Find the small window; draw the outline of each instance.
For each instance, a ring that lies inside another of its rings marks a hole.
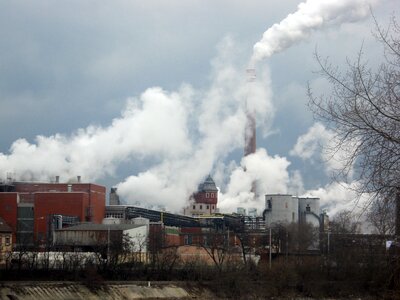
[[[214,205],[212,205],[212,209],[214,209]]]
[[[190,235],[185,235],[184,238],[184,244],[187,245],[191,245],[192,243],[192,236]]]
[[[212,198],[214,198],[214,193],[211,193],[210,196]]]
[[[10,244],[10,237],[7,236],[5,239],[6,246],[9,246]]]
[[[209,198],[209,193],[206,193],[206,198]]]
[[[310,212],[310,210],[311,212],[310,207],[308,203],[306,207],[306,212]]]
[[[206,208],[209,209],[209,205],[207,205]]]
[[[202,210],[202,205],[200,205],[200,210]]]
[[[292,220],[294,223],[295,219],[295,214],[296,213],[292,212]]]
[[[197,206],[193,205],[193,209],[197,208],[195,207]]]

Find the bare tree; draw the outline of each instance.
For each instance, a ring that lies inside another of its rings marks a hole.
[[[358,54],[357,58],[354,62],[348,61],[348,66],[346,72],[340,72],[337,67],[331,64],[327,59],[323,59],[316,53],[316,58],[321,68],[321,74],[331,83],[332,91],[329,95],[314,96],[310,86],[308,92],[310,101],[309,105],[317,118],[322,121],[336,134],[335,141],[332,151],[342,151],[347,154],[344,158],[344,167],[335,174],[341,179],[346,178],[350,170],[355,170],[354,175],[360,183],[356,190],[361,193],[370,193],[378,199],[396,198],[400,201],[399,191],[400,185],[400,74],[400,27],[393,18],[389,27],[385,29],[376,24],[376,37],[383,47],[382,62],[377,69],[372,69],[363,60],[363,54],[362,49]]]
[[[229,242],[227,234],[223,232],[210,231],[203,234],[202,238],[200,241],[200,245],[207,253],[214,263],[215,267],[217,268],[219,272],[222,272],[224,264],[229,258]]]
[[[361,225],[352,212],[348,210],[345,210],[338,212],[334,217],[330,223],[329,228],[330,226],[330,232],[334,234],[351,234],[360,233],[361,231]]]
[[[373,227],[376,233],[383,235],[389,235],[394,234],[395,224],[395,205],[394,201],[390,201],[393,199],[384,199],[381,201],[377,201],[372,204],[367,214],[367,218]]]

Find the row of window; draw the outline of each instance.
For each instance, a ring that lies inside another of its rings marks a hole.
[[[201,210],[203,209],[203,205],[200,204],[199,207],[200,211]],[[213,211],[215,209],[215,205],[212,205],[211,208]],[[195,210],[196,209],[196,205],[193,205],[193,210]],[[209,205],[206,205],[206,206],[207,211],[210,207]]]
[[[184,238],[184,245],[191,245],[193,244],[193,240],[192,235],[185,235]],[[208,246],[208,238],[207,236],[203,236],[202,239],[202,245],[204,246]]]
[[[124,218],[124,214],[122,213],[107,213],[106,216],[106,218],[115,218],[122,219]]]
[[[215,194],[213,193],[206,193],[206,198],[214,198]]]

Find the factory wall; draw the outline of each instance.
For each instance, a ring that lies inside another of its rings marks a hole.
[[[19,195],[21,202],[29,203],[33,203],[35,198],[34,194],[39,193],[72,192],[81,192],[89,194],[89,202],[91,207],[96,207],[96,209],[92,211],[89,211],[88,217],[90,217],[92,221],[96,223],[100,223],[104,217],[105,211],[105,198],[106,188],[102,186],[96,184],[88,183],[45,183],[23,182],[13,182],[16,191]]]
[[[88,183],[48,183],[26,182],[14,182],[10,184],[14,192],[0,192],[0,215],[13,230],[13,242],[20,244],[27,243],[32,244],[40,234],[42,242],[46,238],[49,228],[49,215],[56,214],[70,216],[77,216],[81,222],[88,221],[100,224],[105,216],[105,195],[106,191],[105,187],[99,185]]]
[[[275,223],[285,223],[298,222],[299,218],[298,214],[299,210],[298,198],[292,196],[292,195],[270,194],[265,196],[266,205],[265,216],[266,223],[268,226]]]
[[[86,221],[87,212],[89,208],[89,196],[87,193],[79,192],[56,192],[52,193],[34,193],[34,199],[35,239],[39,236],[42,241],[46,236],[47,231],[49,227],[48,222],[49,215],[57,214],[69,216],[77,216],[81,222]]]
[[[320,217],[320,199],[318,198],[310,198],[306,197],[308,198],[298,198],[299,204],[299,216],[300,222],[311,223],[314,227],[318,227],[320,224],[319,215]]]
[[[0,217],[11,227],[12,231],[12,240],[14,244],[16,240],[17,222],[17,215],[18,197],[18,193],[9,193],[5,192],[7,193],[0,193]]]

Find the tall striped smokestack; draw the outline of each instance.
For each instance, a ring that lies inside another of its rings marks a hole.
[[[256,152],[256,115],[254,110],[249,104],[246,98],[246,114],[247,118],[245,131],[245,135],[244,156],[247,156]],[[250,83],[255,81],[256,76],[255,69],[246,69],[248,86],[250,91]],[[255,198],[257,197],[257,185],[255,181],[252,184],[251,192],[253,193]],[[247,94],[251,94],[250,92]]]
[[[246,127],[245,132],[245,139],[244,156],[246,156],[250,154],[255,153],[256,149],[256,125],[255,116],[254,112],[248,111],[246,111],[247,119]]]
[[[244,156],[246,156],[250,154],[255,153],[256,149],[256,123],[255,112],[253,108],[249,107],[247,99],[246,100],[246,111],[247,119],[245,131],[245,137]],[[247,73],[247,77],[248,87],[250,90],[250,83],[255,81],[256,76],[255,71],[255,69],[247,69],[246,71]]]

